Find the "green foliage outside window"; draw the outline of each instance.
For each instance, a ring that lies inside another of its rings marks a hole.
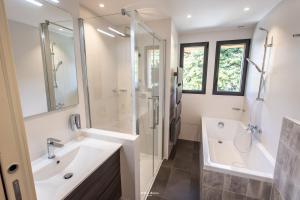
[[[243,61],[245,48],[244,45],[235,45],[231,47],[227,45],[228,46],[224,45],[225,46],[221,46],[220,50],[219,69],[218,78],[217,89],[218,91],[231,92],[240,92],[241,90],[241,85],[243,69]]]
[[[242,91],[242,82],[244,59],[245,54],[246,50],[246,44],[241,43],[239,44],[224,44],[220,46],[218,68],[218,75],[217,86],[216,88],[218,92],[229,92],[238,93]],[[205,52],[205,47],[201,46],[189,46],[184,47],[183,54],[183,90],[188,91],[203,91],[204,66]]]
[[[183,90],[191,90],[195,91],[200,90],[200,92],[203,88],[202,84],[203,76],[204,54],[204,47],[186,47],[184,48],[183,73]]]

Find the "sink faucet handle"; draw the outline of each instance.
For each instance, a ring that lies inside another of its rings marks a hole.
[[[61,142],[61,140],[54,138],[47,138],[47,141],[48,143],[53,142]]]
[[[72,131],[79,131],[77,130],[81,129],[81,127],[80,114],[74,114],[70,115],[69,121],[70,127]]]
[[[48,138],[47,139],[47,144],[48,158],[51,159],[55,158],[54,149],[54,147],[58,147],[60,148],[64,146],[64,145],[60,143],[61,141],[61,140],[54,138],[50,138],[52,137]]]

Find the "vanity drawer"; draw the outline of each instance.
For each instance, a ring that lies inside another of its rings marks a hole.
[[[94,172],[88,177],[75,189],[64,199],[69,200],[119,200],[121,196],[121,187],[120,164],[120,154],[118,150]]]

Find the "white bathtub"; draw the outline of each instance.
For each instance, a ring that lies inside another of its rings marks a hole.
[[[253,141],[251,146],[245,154],[246,147],[249,147],[250,135],[246,131],[245,126],[239,121],[225,119],[211,118],[204,117],[202,120],[202,131],[203,153],[203,166],[205,170],[210,170],[251,179],[255,179],[261,181],[272,182],[274,170],[275,162],[273,158],[259,141],[253,137]],[[219,127],[219,122],[224,122],[224,127]],[[234,139],[237,134],[238,139],[234,143]],[[239,150],[235,147],[238,146]]]

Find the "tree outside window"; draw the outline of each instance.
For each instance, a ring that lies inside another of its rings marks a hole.
[[[246,59],[249,55],[250,40],[236,40],[232,41],[223,41],[217,42],[216,57],[215,73],[214,78],[214,87],[213,94],[222,95],[233,95],[242,96],[244,95],[245,83],[247,68],[247,63]]]
[[[186,44],[181,44],[181,56],[180,54],[181,62],[181,67],[183,67],[183,92],[186,93],[200,93],[204,94],[205,92],[206,80],[207,66],[208,48],[208,43],[190,43]]]

